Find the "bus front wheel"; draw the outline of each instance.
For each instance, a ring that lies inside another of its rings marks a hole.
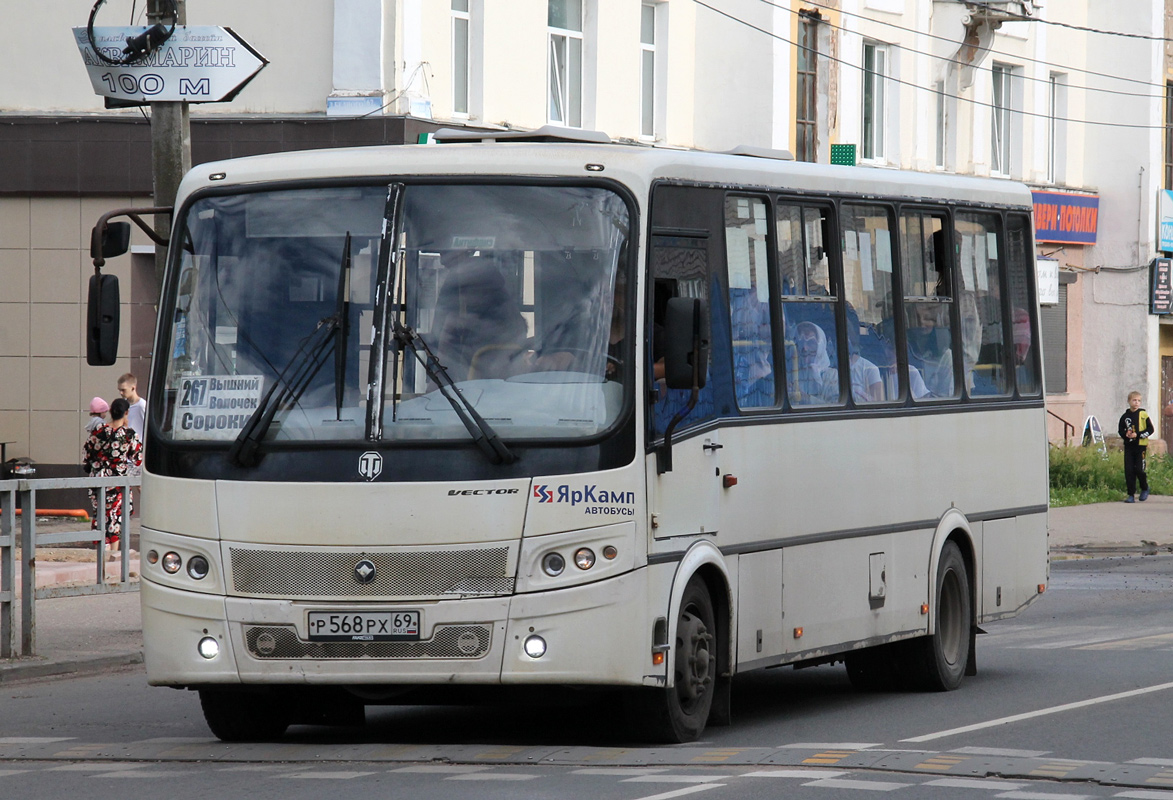
[[[282,705],[272,693],[239,691],[216,689],[199,689],[201,705],[206,722],[214,735],[223,742],[245,742],[268,741],[278,739],[290,725],[289,718]]]
[[[966,669],[972,641],[971,628],[973,623],[971,586],[965,561],[957,544],[951,541],[946,543],[940,555],[936,584],[936,605],[937,613],[936,632],[931,636],[913,641],[912,665],[917,687],[929,691],[951,691],[959,686]]]
[[[640,694],[643,702],[636,704],[641,723],[651,738],[657,741],[680,743],[698,740],[705,727],[713,702],[719,672],[717,652],[718,630],[712,599],[705,583],[699,576],[694,576],[687,585],[681,600],[674,644],[674,685],[660,690],[646,690]]]

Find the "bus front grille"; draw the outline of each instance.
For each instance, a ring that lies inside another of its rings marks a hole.
[[[491,628],[483,625],[457,625],[436,627],[431,639],[418,641],[371,642],[311,642],[300,639],[294,629],[288,626],[245,626],[245,637],[248,651],[256,659],[475,659],[483,657],[488,651],[491,643]]]
[[[509,550],[505,547],[478,549],[372,552],[358,553],[249,549],[229,547],[233,587],[237,593],[293,599],[350,597],[369,598],[466,596],[471,595],[485,596],[511,594],[515,580],[507,574]],[[361,583],[357,568],[364,560],[374,567],[374,577]]]

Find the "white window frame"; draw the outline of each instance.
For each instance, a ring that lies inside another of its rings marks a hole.
[[[660,7],[658,3],[644,2],[641,6],[640,41],[640,139],[655,140],[657,136],[657,107],[659,57],[657,50],[657,32]],[[645,15],[650,12],[652,18],[651,25],[651,42],[645,39]]]
[[[585,11],[580,4],[580,13],[578,30],[557,27],[548,25],[548,87],[547,98],[548,120],[551,124],[580,129],[583,121],[584,43],[583,31]],[[571,62],[577,55],[577,65]],[[547,0],[552,3],[566,0]]]
[[[861,160],[875,162],[884,160],[887,105],[886,81],[888,74],[888,46],[880,42],[865,40],[863,44],[861,79]]]
[[[468,118],[470,111],[471,90],[472,34],[472,21],[470,7],[471,0],[451,0],[452,87],[453,114],[455,117]],[[463,69],[460,65],[463,57]]]
[[[991,174],[1002,176],[1012,176],[1015,170],[1014,155],[1015,132],[1014,121],[1014,103],[1015,69],[1012,65],[995,62],[991,68],[991,160],[990,164]]]
[[[935,118],[936,141],[935,146],[935,158],[934,162],[937,169],[943,170],[947,168],[948,160],[947,155],[949,122],[948,113],[948,107],[946,101],[946,85],[945,81],[934,82]]]
[[[1046,180],[1054,184],[1062,184],[1066,180],[1067,134],[1065,118],[1067,113],[1067,74],[1052,72],[1049,77],[1048,112],[1048,132],[1047,169]]]

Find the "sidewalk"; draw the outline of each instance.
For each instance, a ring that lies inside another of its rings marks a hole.
[[[61,675],[93,674],[142,662],[141,618],[138,592],[38,600],[36,605],[37,625],[36,658],[0,660],[0,685],[14,681]],[[1173,497],[1153,496],[1145,503],[1127,504],[1120,502],[1052,509],[1049,515],[1051,556],[1061,558],[1084,554],[1173,552]],[[83,570],[82,582],[93,583],[95,575],[94,551],[88,551],[90,561],[47,562],[45,552],[38,553],[38,585],[59,585],[78,576]],[[77,522],[38,522],[38,530],[70,530],[84,526]],[[137,547],[138,519],[132,520],[131,545]],[[132,581],[137,580],[137,558],[132,563]],[[117,566],[112,563],[108,573],[117,574]]]

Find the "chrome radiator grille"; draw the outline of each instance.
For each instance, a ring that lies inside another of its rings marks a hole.
[[[299,639],[295,630],[282,626],[245,626],[245,636],[248,649],[253,657],[261,659],[362,659],[478,659],[488,652],[491,641],[491,629],[486,625],[454,625],[437,628],[430,640],[409,642],[309,642]]]
[[[508,547],[456,550],[400,551],[375,553],[263,550],[229,547],[233,587],[238,593],[286,598],[391,597],[415,597],[463,595],[501,595],[513,592],[514,579],[507,575]],[[358,581],[355,574],[356,563],[364,559],[372,562],[376,571],[374,579],[365,584]]]

